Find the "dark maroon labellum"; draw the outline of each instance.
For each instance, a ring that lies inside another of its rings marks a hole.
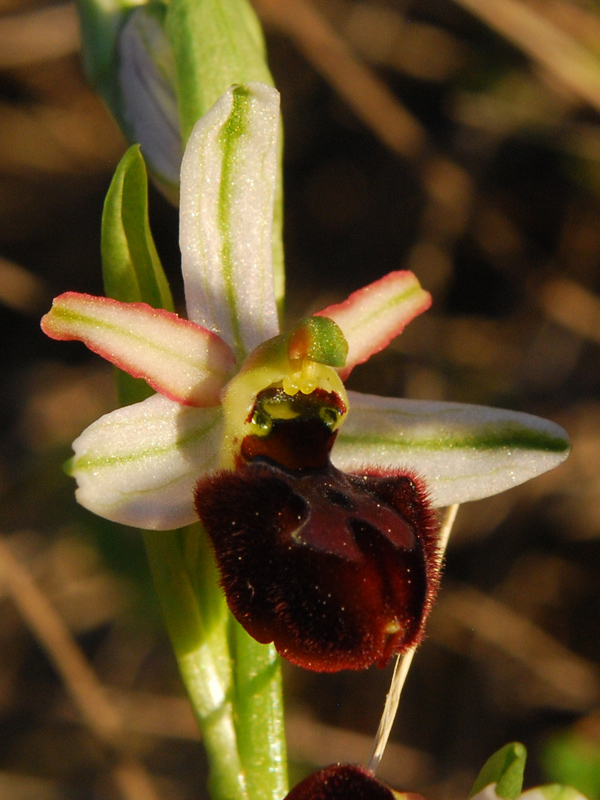
[[[406,650],[421,638],[424,621],[436,590],[439,569],[435,520],[418,480],[405,474],[344,474],[330,463],[328,454],[335,435],[313,409],[310,413],[269,421],[267,434],[250,443],[245,454],[249,462],[232,471],[221,471],[202,478],[196,488],[196,507],[213,543],[227,600],[235,617],[254,638],[265,643],[273,641],[278,651],[291,662],[313,670],[361,669],[376,663],[383,667],[392,655]]]
[[[284,800],[397,800],[401,797],[411,800],[422,800],[421,796],[413,793],[401,794],[393,791],[375,777],[372,773],[362,766],[346,764],[336,764],[323,769],[309,776],[289,792]]]

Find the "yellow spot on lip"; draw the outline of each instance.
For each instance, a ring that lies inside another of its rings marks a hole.
[[[402,627],[397,619],[389,621],[386,625],[384,629],[384,633],[388,635],[394,635],[400,631]]]

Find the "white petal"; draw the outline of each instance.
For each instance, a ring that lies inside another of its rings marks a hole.
[[[145,401],[113,411],[90,425],[73,444],[75,454],[70,471],[78,482],[77,499],[81,504],[98,515],[123,524],[141,528],[165,530],[189,524],[197,519],[193,501],[194,485],[204,471],[216,468],[222,433],[222,413],[220,407],[202,409],[183,406],[160,395],[154,395]]]
[[[586,800],[585,796],[573,787],[559,784],[550,784],[530,789],[521,794],[518,800]]]
[[[557,784],[550,784],[533,788],[522,793],[516,800],[586,800],[586,797],[573,787]],[[496,792],[496,784],[490,784],[477,794],[470,798],[470,800],[503,800]]]
[[[210,111],[199,120],[190,137],[182,162],[180,206],[180,241],[188,315],[196,322],[215,331],[230,344],[240,359],[263,341],[277,334],[278,326],[272,267],[272,233],[279,125],[279,95],[276,90],[259,83],[250,83],[244,86],[233,87],[220,98]]]
[[[549,421],[524,413],[467,404],[419,401],[379,397],[349,392],[350,411],[336,441],[332,456],[333,463],[343,471],[356,472],[366,466],[376,466],[383,470],[406,468],[423,477],[429,486],[433,504],[438,507],[483,498],[506,490],[557,466],[567,457],[569,450],[568,436],[561,427]]]
[[[497,785],[498,784],[494,783],[489,785],[468,800],[501,800],[501,798],[496,794],[495,790]]]

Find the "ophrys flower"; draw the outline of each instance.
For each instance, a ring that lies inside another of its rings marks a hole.
[[[317,669],[359,668],[386,658],[418,641],[437,581],[434,523],[426,493],[435,507],[475,499],[509,488],[560,463],[569,450],[566,434],[555,424],[520,413],[450,403],[426,403],[346,393],[341,378],[387,344],[411,319],[429,306],[430,298],[410,272],[395,272],[298,324],[289,335],[279,334],[271,259],[273,206],[278,128],[278,94],[260,83],[230,89],[195,126],[182,165],[180,238],[189,321],[148,306],[68,293],[58,298],[42,326],[55,339],[79,339],[117,365],[146,380],[159,393],[144,401],[112,412],[91,425],[75,442],[71,471],[78,483],[77,498],[88,509],[115,521],[144,528],[169,529],[203,518],[213,541],[231,606],[238,619],[261,641],[272,641],[290,659]],[[296,560],[283,562],[292,542],[299,547]],[[273,555],[284,534],[290,539],[277,556]],[[261,617],[252,605],[271,606]],[[302,612],[281,612],[286,603]],[[338,566],[323,566],[332,557]],[[238,561],[238,571],[225,564]]]

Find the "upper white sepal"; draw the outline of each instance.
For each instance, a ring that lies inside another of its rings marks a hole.
[[[259,344],[279,333],[273,280],[272,249],[273,210],[276,184],[279,122],[279,95],[276,90],[261,83],[231,87],[197,123],[189,139],[182,162],[180,205],[180,242],[188,315],[190,319],[218,333],[242,358]]]

